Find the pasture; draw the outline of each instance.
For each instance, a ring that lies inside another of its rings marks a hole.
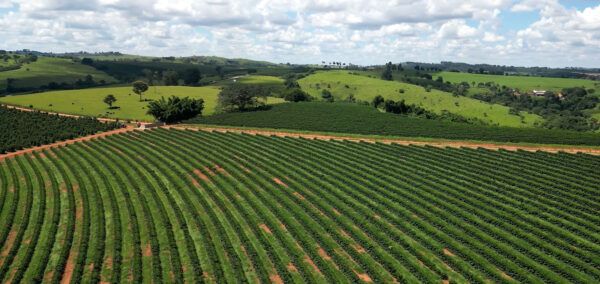
[[[479,74],[450,72],[441,72],[432,74],[434,79],[442,75],[443,80],[455,83],[467,82],[470,84],[475,81],[475,84],[482,83],[492,82],[512,88],[518,89],[522,91],[531,91],[535,89],[553,91],[559,91],[564,88],[577,87],[583,87],[586,89],[594,89],[600,92],[600,82],[596,81],[580,79],[543,77],[525,76],[509,76],[495,75]]]
[[[596,156],[425,147],[314,140],[176,130],[157,129],[144,131],[135,131],[0,161],[0,282],[96,283],[101,282],[124,283],[237,283],[394,283],[553,282],[596,283],[600,278],[598,236],[600,218],[597,213],[600,172],[590,170],[600,163]]]
[[[92,67],[75,62],[69,59],[46,57],[39,57],[37,61],[29,64],[24,64],[20,69],[0,72],[0,90],[6,89],[6,80],[9,78],[16,79],[13,87],[18,88],[35,88],[46,85],[51,82],[62,83],[62,82],[73,83],[79,79],[83,80],[86,75],[91,75],[96,82],[104,81],[107,83],[117,82],[114,78],[103,72],[99,71]]]
[[[29,107],[46,111],[106,118],[117,118],[125,120],[152,121],[152,117],[146,114],[147,101],[139,102],[139,96],[134,93],[131,87],[111,87],[107,88],[97,88],[78,90],[55,91],[23,95],[0,97],[0,103]],[[205,105],[203,115],[210,115],[215,112],[217,105],[217,97],[220,90],[216,87],[194,87],[172,86],[150,86],[147,92],[144,94],[143,99],[150,100],[154,100],[159,99],[163,96],[168,97],[173,95],[181,97],[200,98],[204,99]],[[108,94],[112,94],[117,98],[117,102],[113,105],[119,109],[109,109],[107,105],[102,102],[103,98]],[[271,104],[282,103],[284,99],[269,97],[266,103]]]
[[[476,118],[492,125],[516,127],[532,127],[543,120],[541,117],[530,113],[522,112],[518,115],[509,114],[509,108],[501,105],[491,104],[467,97],[455,97],[448,93],[433,89],[429,92],[420,86],[393,81],[386,81],[361,75],[350,74],[346,71],[329,71],[327,72],[317,72],[298,81],[303,90],[315,97],[320,99],[322,90],[327,89],[332,93],[336,100],[343,100],[352,94],[356,99],[370,102],[375,96],[380,95],[387,99],[398,100],[404,100],[409,104],[415,104],[433,112],[440,113],[444,110],[469,118]]]

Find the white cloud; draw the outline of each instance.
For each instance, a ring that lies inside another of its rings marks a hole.
[[[431,0],[248,0],[244,1],[207,0],[0,0],[0,9],[11,9],[0,16],[0,49],[15,49],[26,48],[59,52],[80,50],[99,51],[113,50],[159,56],[171,55],[211,54],[232,57],[244,57],[282,62],[310,63],[325,60],[347,61],[364,64],[411,60],[427,61],[456,60],[521,65],[600,65],[600,58],[595,54],[600,48],[600,5],[579,10],[565,8],[556,0],[445,0],[441,1]],[[539,20],[515,32],[502,32],[502,15],[521,11],[539,12]],[[548,60],[549,55],[558,59]]]

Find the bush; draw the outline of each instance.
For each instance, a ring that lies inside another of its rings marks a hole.
[[[310,95],[298,88],[293,88],[285,91],[284,98],[286,101],[295,102],[305,101],[309,101],[313,98]]]
[[[170,98],[166,99],[162,96],[160,100],[150,102],[148,105],[148,109],[147,114],[151,115],[159,121],[167,123],[172,123],[187,119],[193,118],[201,114],[204,107],[204,99],[190,99],[189,97],[181,98],[172,95]]]

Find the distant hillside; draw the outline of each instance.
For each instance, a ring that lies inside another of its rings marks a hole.
[[[470,84],[475,81],[475,84],[493,82],[497,84],[529,92],[535,89],[551,91],[559,91],[565,88],[578,87],[583,87],[586,89],[598,89],[600,92],[600,81],[596,81],[580,79],[564,78],[556,78],[529,76],[510,76],[479,74],[475,74],[460,72],[441,72],[433,74],[434,78],[441,76],[444,81],[449,81],[453,83],[457,83],[466,82]]]
[[[370,102],[375,96],[380,95],[387,99],[398,100],[404,100],[409,104],[414,104],[439,114],[443,110],[469,118],[475,118],[494,125],[518,127],[532,127],[544,120],[539,116],[524,112],[519,113],[522,116],[510,114],[508,107],[487,103],[466,97],[454,97],[452,94],[433,89],[428,92],[423,87],[394,81],[386,81],[376,78],[372,78],[362,75],[351,74],[347,71],[329,71],[327,72],[319,72],[304,78],[298,81],[303,90],[317,98],[321,98],[321,92],[326,89],[332,92],[336,100],[345,100],[352,94],[356,99]]]
[[[18,69],[5,71],[0,72],[0,93],[27,91],[31,91],[39,89],[66,88],[77,88],[92,85],[113,83],[117,82],[117,80],[103,72],[89,66],[84,65],[79,62],[68,59],[39,56],[35,62],[24,64]],[[88,82],[90,78],[94,82]]]

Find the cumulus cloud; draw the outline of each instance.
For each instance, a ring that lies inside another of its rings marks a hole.
[[[26,48],[58,52],[83,50],[94,51],[114,50],[123,52],[162,56],[173,55],[211,54],[230,57],[244,57],[281,62],[315,63],[325,59],[365,64],[410,60],[430,61],[453,60],[521,65],[600,65],[600,59],[595,54],[600,47],[600,5],[593,6],[591,0],[588,8],[578,10],[565,8],[556,0],[446,0],[442,1],[428,0],[248,0],[242,1],[220,0],[0,0],[0,49]],[[516,32],[503,32],[500,27],[509,23],[502,23],[502,14],[537,11],[538,17],[531,25],[513,28]],[[547,60],[555,54],[558,59]]]

